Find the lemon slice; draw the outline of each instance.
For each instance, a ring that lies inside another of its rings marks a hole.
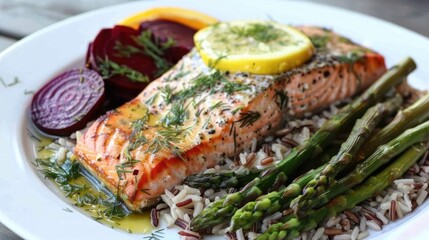
[[[194,10],[182,8],[174,7],[157,7],[133,15],[121,21],[119,24],[120,25],[131,27],[137,30],[143,21],[157,20],[158,19],[167,20],[179,23],[196,30],[203,28],[218,22],[218,20],[210,16]]]
[[[276,74],[287,71],[300,65],[310,59],[314,51],[314,48],[309,38],[295,28],[282,24],[270,21],[232,21],[230,22],[222,22],[200,30],[194,36],[195,45],[204,62],[209,66],[223,71],[240,72],[246,72],[256,74]]]

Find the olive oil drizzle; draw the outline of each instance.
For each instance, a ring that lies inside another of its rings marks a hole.
[[[53,142],[53,139],[48,138],[37,135],[27,128],[28,137],[34,141],[34,146],[36,150],[37,156],[32,163],[45,178],[52,180],[72,203],[75,206],[81,209],[89,214],[91,218],[99,222],[124,231],[138,233],[149,233],[152,229],[149,216],[147,212],[141,214],[131,213],[122,203],[119,199],[105,188],[92,176],[72,157],[68,157],[62,162],[57,159],[55,150],[50,148],[49,144]],[[75,212],[67,207],[62,210],[71,213]]]

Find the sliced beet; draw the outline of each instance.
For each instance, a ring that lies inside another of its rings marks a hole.
[[[124,26],[116,26],[110,29],[104,29],[100,31],[94,40],[89,46],[86,60],[87,66],[99,72],[105,80],[106,88],[106,92],[111,100],[120,103],[130,100],[139,94],[147,85],[152,80],[158,77],[160,73],[164,72],[178,61],[193,48],[193,37],[195,30],[174,22],[162,20],[144,22],[138,30]],[[106,61],[115,64],[120,67],[130,69],[143,76],[147,76],[148,81],[142,82],[132,78],[123,74],[113,74],[113,70],[112,65],[106,64]],[[147,38],[156,49],[155,51],[143,41],[138,41],[139,37],[148,33],[151,34]],[[175,44],[164,50],[163,43],[167,42],[169,38],[173,39]],[[151,54],[147,52],[155,52],[158,58],[158,62]],[[163,63],[163,67],[159,67],[160,63],[159,58]]]
[[[129,46],[135,48],[141,47],[133,40],[139,35],[139,31],[125,26],[115,26],[114,28],[101,30],[93,42],[89,47],[90,55],[87,63],[95,70],[101,72],[102,63],[107,60],[138,72],[146,76],[151,80],[155,78],[157,68],[152,58],[141,53],[133,54],[128,56],[122,55],[117,48],[119,42],[122,46]],[[122,99],[125,101],[132,99],[137,95],[147,86],[148,82],[140,82],[134,81],[123,75],[115,74],[106,78],[106,89],[107,93],[115,98]]]
[[[31,105],[31,117],[34,124],[42,131],[48,134],[62,136],[66,136],[76,131],[85,127],[87,123],[96,117],[104,101],[104,83],[102,77],[95,71],[83,68],[68,71],[54,78],[44,85],[33,97]]]
[[[178,62],[178,61],[194,47],[193,37],[196,32],[196,30],[188,27],[176,22],[165,20],[158,19],[160,20],[144,21],[140,26],[140,31],[150,30],[154,38],[161,43],[167,42],[169,38],[173,39],[175,43],[173,46],[166,50],[166,54],[165,55],[168,60],[174,63]]]

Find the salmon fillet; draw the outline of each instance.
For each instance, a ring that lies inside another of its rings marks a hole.
[[[169,71],[153,82],[133,100],[102,116],[96,120],[77,142],[74,152],[79,162],[103,183],[106,187],[119,196],[131,210],[138,211],[156,203],[165,189],[170,189],[181,182],[187,176],[214,166],[227,157],[231,157],[250,147],[254,138],[259,141],[279,128],[289,119],[317,111],[336,101],[347,98],[365,89],[387,70],[382,56],[326,29],[315,27],[300,27],[302,31],[310,37],[316,48],[316,53],[306,64],[284,73],[276,75],[254,75],[246,73],[219,72],[205,65],[194,49]]]

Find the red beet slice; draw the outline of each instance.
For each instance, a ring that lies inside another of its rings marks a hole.
[[[155,20],[143,22],[140,26],[140,31],[150,30],[154,38],[161,43],[165,43],[169,37],[175,41],[175,45],[166,50],[166,58],[170,61],[174,63],[178,62],[178,61],[194,47],[193,37],[196,32],[196,30],[183,25],[179,23],[166,20]]]
[[[99,109],[100,109],[104,100],[104,83],[102,77],[95,71],[81,68],[68,71],[54,78],[37,91],[32,100],[31,107],[31,117],[34,124],[42,131],[48,134],[62,136],[66,136],[76,131],[85,127],[88,122],[96,117]]]
[[[115,26],[114,28],[101,30],[93,42],[89,47],[89,56],[87,59],[87,64],[100,73],[103,63],[103,61],[108,60],[114,63],[148,76],[149,80],[154,79],[157,68],[152,58],[141,53],[136,53],[128,55],[123,55],[118,49],[118,44],[125,47],[142,48],[133,40],[140,34],[138,30],[123,26]],[[118,74],[116,74],[109,76],[103,76],[105,79],[107,93],[115,98],[125,101],[132,99],[137,95],[147,86],[148,82],[140,82],[134,81],[126,76]]]

